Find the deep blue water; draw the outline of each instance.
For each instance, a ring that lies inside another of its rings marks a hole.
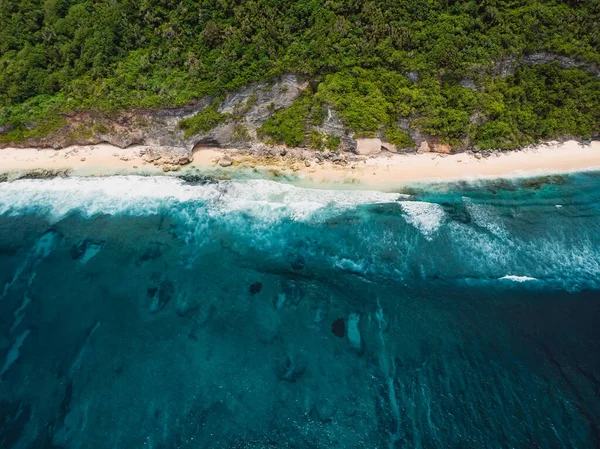
[[[594,448],[600,446],[600,175],[590,173],[534,180],[423,186],[400,193],[318,191],[265,181],[227,181],[199,184],[164,178],[128,178],[25,180],[0,184],[0,448]]]

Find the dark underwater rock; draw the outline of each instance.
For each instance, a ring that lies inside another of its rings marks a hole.
[[[14,256],[18,252],[18,248],[15,246],[4,245],[0,245],[0,255],[9,256]]]
[[[136,264],[139,265],[143,264],[145,262],[158,259],[162,256],[162,251],[161,247],[165,245],[159,242],[151,242],[148,246],[144,252],[139,258]]]
[[[527,179],[521,182],[521,187],[528,189],[538,190],[546,185],[565,185],[566,181],[565,177],[560,175],[549,175],[540,177]]]
[[[251,295],[255,295],[259,293],[262,289],[262,283],[260,282],[255,282],[249,286],[249,291]]]
[[[332,325],[331,329],[334,335],[338,337],[343,338],[346,334],[346,330],[345,321],[343,318],[339,318],[332,323]]]

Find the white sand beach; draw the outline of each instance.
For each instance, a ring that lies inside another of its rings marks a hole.
[[[8,148],[0,150],[0,174],[16,178],[34,170],[68,170],[71,176],[99,176],[139,174],[148,175],[165,175],[200,174],[226,177],[247,171],[269,178],[279,178],[292,179],[299,184],[334,188],[340,184],[349,188],[382,189],[422,182],[438,182],[462,180],[490,179],[506,177],[529,177],[589,170],[600,170],[600,141],[594,141],[585,146],[575,141],[568,141],[563,143],[547,143],[517,151],[493,153],[488,157],[466,153],[447,155],[434,153],[412,154],[407,155],[386,153],[368,157],[356,157],[345,165],[338,165],[328,161],[319,162],[313,158],[306,161],[295,161],[283,158],[260,158],[232,150],[206,148],[195,152],[192,162],[173,171],[165,172],[164,165],[145,162],[140,154],[140,147],[118,148],[108,144],[88,146],[76,146],[58,150],[31,148]],[[217,163],[225,154],[234,161],[230,167],[222,167]]]

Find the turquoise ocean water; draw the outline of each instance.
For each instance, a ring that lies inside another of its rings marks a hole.
[[[123,177],[90,179],[23,180],[0,184],[0,449],[69,448],[597,448],[600,442],[600,174],[583,173],[542,179],[418,186],[396,193],[307,189],[261,180],[192,183],[170,178]]]

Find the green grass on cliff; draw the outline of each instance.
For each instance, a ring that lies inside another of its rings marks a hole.
[[[230,116],[230,114],[219,113],[217,109],[219,104],[219,100],[217,100],[200,112],[189,118],[182,119],[178,124],[179,128],[184,130],[185,137],[189,137],[200,133],[207,132],[218,126],[220,124],[225,122]]]
[[[489,121],[473,132],[482,146],[511,145],[561,133],[585,136],[597,125],[592,88],[584,74],[557,74],[558,82],[535,70],[527,75],[531,85],[543,85],[549,98],[543,106],[531,88],[519,95],[522,79],[485,80],[489,99],[460,87],[458,80],[506,56],[519,56],[536,50],[566,55],[599,67],[600,63],[600,3],[596,0],[404,0],[329,0],[325,2],[316,0],[136,0],[110,1],[79,0],[4,0],[0,2],[0,126],[12,134],[3,133],[3,140],[20,139],[49,132],[56,126],[58,114],[80,109],[108,111],[182,105],[192,100],[230,92],[253,81],[268,79],[289,71],[323,82],[315,91],[316,98],[333,104],[348,127],[369,135],[385,127],[389,135],[403,142],[406,137],[393,128],[397,117],[414,117],[416,127],[449,141],[460,139],[468,128],[471,112],[482,108]],[[411,72],[420,75],[420,81],[412,86],[401,74]],[[500,110],[498,103],[512,110]]]

